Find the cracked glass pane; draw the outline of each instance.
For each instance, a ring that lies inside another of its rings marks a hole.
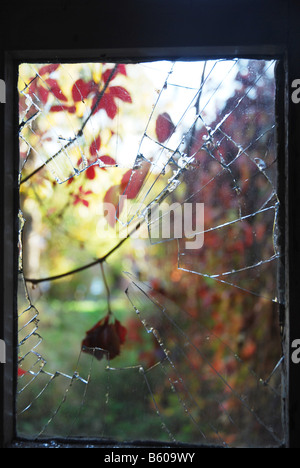
[[[283,358],[281,344],[281,309],[284,305],[279,280],[282,257],[278,220],[280,209],[276,145],[275,84],[276,61],[241,59],[202,61],[164,61],[130,64],[99,63],[21,64],[19,68],[20,202],[19,222],[18,357],[17,427],[19,435],[34,438],[57,437],[96,437],[102,440],[147,440],[233,447],[279,446],[283,443],[281,369]]]

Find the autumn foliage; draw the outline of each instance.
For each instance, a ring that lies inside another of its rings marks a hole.
[[[113,359],[121,353],[121,346],[125,341],[127,330],[117,319],[113,319],[112,324],[110,315],[107,315],[104,319],[100,320],[96,325],[86,332],[86,336],[82,342],[82,350],[94,356],[100,361],[104,356],[109,360]]]

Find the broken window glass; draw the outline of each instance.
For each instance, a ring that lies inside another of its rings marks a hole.
[[[282,362],[280,308],[285,304],[278,280],[282,258],[278,220],[280,208],[276,145],[275,93],[275,61],[246,59],[201,61],[161,61],[131,64],[97,63],[24,63],[19,66],[20,204],[19,218],[18,357],[17,427],[19,435],[34,438],[86,436],[119,441],[146,440],[229,447],[278,446],[283,443],[281,370]]]

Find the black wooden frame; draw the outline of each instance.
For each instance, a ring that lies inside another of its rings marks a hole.
[[[286,254],[282,263],[281,278],[286,304],[282,312],[284,323],[284,399],[285,448],[300,448],[300,364],[295,364],[290,360],[291,343],[300,337],[299,293],[300,289],[300,221],[298,213],[300,194],[300,137],[300,105],[291,101],[292,81],[300,78],[300,3],[296,0],[134,0],[123,2],[114,1],[110,2],[86,0],[82,2],[52,0],[49,4],[38,1],[16,5],[5,0],[1,4],[2,14],[0,36],[0,77],[6,82],[6,104],[0,104],[0,137],[1,249],[1,300],[0,339],[4,339],[6,344],[6,364],[0,364],[0,447],[39,447],[39,443],[18,440],[15,427],[15,395],[17,367],[16,317],[17,234],[18,186],[17,91],[16,84],[18,64],[23,61],[42,62],[97,61],[137,61],[163,58],[172,59],[235,57],[262,58],[275,58],[280,62],[277,71],[277,93],[278,151],[280,168],[279,189],[282,205],[280,224],[281,228],[281,242]],[[60,441],[60,446],[87,446],[87,441],[69,441]],[[105,446],[104,441],[93,442],[98,446]],[[142,445],[136,442],[132,447]]]

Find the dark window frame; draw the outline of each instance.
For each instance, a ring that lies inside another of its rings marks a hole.
[[[11,447],[29,447],[38,448],[42,442],[19,440],[16,433],[15,414],[15,397],[17,366],[17,327],[16,310],[18,207],[18,150],[17,89],[16,85],[18,64],[25,61],[35,62],[112,61],[130,62],[163,58],[170,59],[198,59],[243,57],[248,58],[273,58],[278,59],[276,112],[278,125],[279,189],[282,205],[280,224],[282,238],[281,242],[286,254],[281,270],[280,281],[285,293],[286,304],[282,311],[284,326],[283,352],[285,356],[283,377],[284,381],[284,420],[287,448],[300,448],[300,364],[295,364],[290,360],[291,343],[300,337],[300,325],[298,293],[300,289],[300,276],[298,270],[300,263],[300,223],[297,215],[300,186],[296,176],[300,173],[300,140],[296,130],[300,127],[300,105],[293,103],[291,97],[293,80],[300,79],[300,32],[298,24],[300,17],[300,7],[295,0],[197,0],[134,0],[127,2],[95,5],[91,0],[85,0],[84,9],[81,3],[53,0],[46,8],[39,2],[31,4],[31,8],[21,5],[16,9],[13,2],[2,2],[3,9],[1,35],[0,77],[6,82],[6,104],[0,104],[0,118],[1,177],[0,186],[2,201],[0,210],[2,233],[1,251],[2,285],[0,328],[0,338],[6,341],[6,364],[0,364],[0,446],[4,448]],[[80,442],[54,439],[53,443],[61,447],[86,447],[91,444],[100,447],[109,447],[113,442],[97,440]],[[130,447],[154,446],[145,442],[133,442]],[[25,32],[29,24],[38,26],[36,32]],[[87,21],[82,21],[81,14],[87,14]],[[48,26],[42,25],[46,18]]]

